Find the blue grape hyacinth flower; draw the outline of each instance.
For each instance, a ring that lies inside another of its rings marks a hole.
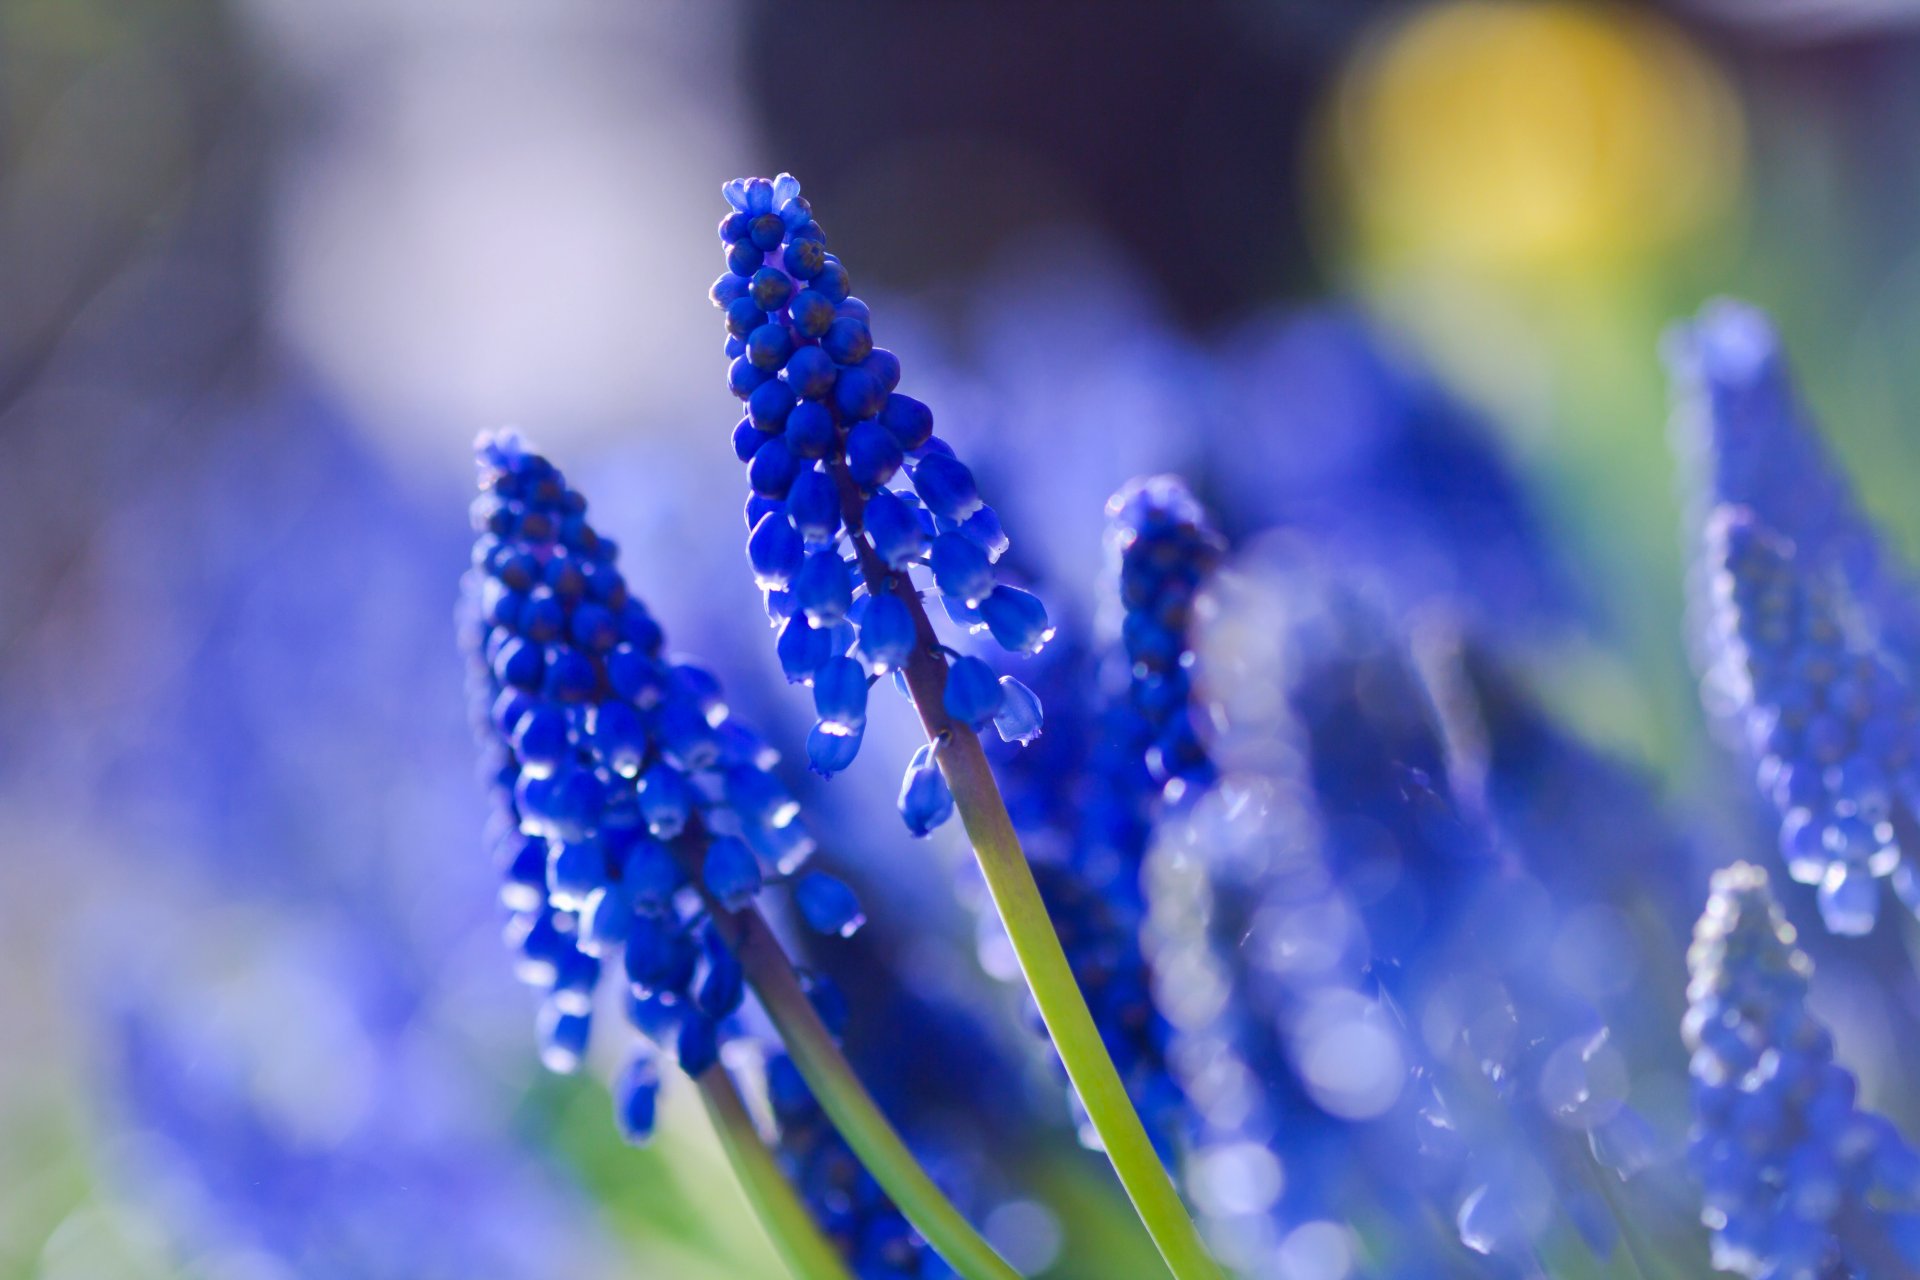
[[[1771,896],[1766,871],[1742,862],[1718,872],[1689,952],[1689,1006],[1683,1030],[1692,1058],[1695,1122],[1690,1154],[1704,1194],[1702,1221],[1713,1233],[1715,1267],[1750,1277],[1888,1277],[1920,1274],[1920,1156],[1888,1121],[1857,1106],[1855,1077],[1834,1061],[1833,1038],[1807,1008],[1811,965]]]
[[[718,227],[728,269],[713,285],[710,298],[724,313],[729,387],[746,405],[732,438],[749,480],[747,556],[778,635],[777,649],[788,680],[813,686],[818,716],[808,749],[813,769],[829,776],[852,763],[864,731],[866,686],[883,675],[898,673],[917,652],[952,661],[946,710],[975,729],[1001,718],[1012,701],[1016,731],[1030,736],[1033,698],[1027,691],[1009,692],[978,659],[955,657],[921,633],[899,592],[931,587],[954,622],[1016,653],[1037,653],[1054,632],[1039,598],[1006,580],[999,563],[1009,544],[996,513],[981,498],[972,473],[935,431],[928,406],[899,391],[900,360],[873,342],[869,308],[852,294],[847,270],[832,252],[793,176],[732,180],[722,189],[730,209]],[[911,831],[923,835],[948,815],[910,766],[901,808]]]
[[[1920,802],[1920,706],[1910,682],[1920,653],[1920,604],[1905,568],[1864,518],[1796,398],[1777,335],[1763,313],[1741,304],[1719,301],[1669,338],[1681,446],[1694,454],[1703,480],[1696,513],[1701,561],[1693,583],[1707,699],[1738,722],[1757,769],[1758,785],[1780,814],[1780,846],[1790,876],[1818,887],[1822,919],[1832,932],[1858,936],[1874,927],[1883,879],[1915,910],[1920,910],[1920,882],[1910,859],[1916,802]]]
[[[629,1019],[648,1045],[620,1079],[617,1110],[624,1132],[645,1138],[659,1076],[645,1061],[658,1048],[696,1076],[715,1062],[745,996],[742,969],[711,913],[749,907],[767,882],[793,880],[814,849],[791,794],[772,771],[778,753],[731,716],[716,677],[668,655],[664,632],[624,581],[615,544],[586,521],[586,503],[553,465],[508,433],[482,437],[477,447],[481,492],[472,509],[477,538],[462,604],[476,728],[487,755],[487,777],[496,812],[492,830],[518,975],[544,993],[539,1022],[543,1062],[558,1072],[576,1069],[585,1054],[602,967],[624,971]],[[795,880],[803,920],[832,935],[857,927],[859,908],[845,887],[819,872]]]

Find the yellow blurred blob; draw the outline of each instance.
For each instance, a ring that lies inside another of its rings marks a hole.
[[[1373,260],[1444,259],[1468,267],[1595,266],[1655,249],[1700,226],[1726,204],[1742,170],[1742,127],[1736,98],[1716,69],[1667,24],[1645,13],[1587,4],[1466,0],[1425,9],[1362,51],[1339,89],[1330,121],[1332,152],[1364,255]]]

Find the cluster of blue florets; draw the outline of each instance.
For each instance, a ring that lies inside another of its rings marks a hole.
[[[1781,851],[1793,879],[1819,886],[1819,906],[1828,929],[1858,935],[1872,929],[1879,903],[1879,877],[1895,876],[1895,887],[1913,893],[1912,867],[1903,859],[1892,821],[1894,804],[1920,794],[1920,764],[1913,753],[1920,736],[1920,711],[1904,678],[1878,653],[1849,638],[1842,598],[1830,576],[1799,562],[1794,543],[1760,525],[1748,508],[1722,507],[1711,518],[1706,540],[1708,560],[1715,573],[1711,588],[1714,634],[1740,694],[1748,743],[1759,762],[1760,783],[1782,814]]]
[[[1670,340],[1684,442],[1706,456],[1700,573],[1709,688],[1739,713],[1763,789],[1781,814],[1781,847],[1790,876],[1818,886],[1822,918],[1834,933],[1866,934],[1876,921],[1882,877],[1915,909],[1920,911],[1920,880],[1896,833],[1920,800],[1920,705],[1909,682],[1920,654],[1920,605],[1907,576],[1859,510],[1796,402],[1777,336],[1763,314],[1739,304],[1718,302]]]
[[[1224,554],[1224,543],[1197,500],[1176,476],[1158,476],[1135,481],[1115,494],[1108,504],[1108,546],[1117,568],[1119,602],[1122,608],[1121,641],[1130,666],[1130,699],[1153,735],[1146,762],[1154,781],[1171,795],[1206,786],[1214,772],[1191,713],[1193,652],[1189,640],[1195,596]]]
[[[864,734],[868,688],[880,676],[900,673],[917,654],[950,660],[944,707],[950,718],[978,732],[992,722],[1009,738],[1029,738],[1039,730],[1039,702],[1012,677],[998,678],[979,658],[948,655],[925,627],[910,570],[924,569],[951,619],[1017,653],[1036,653],[1053,634],[1039,599],[1002,579],[997,566],[1009,543],[997,516],[981,499],[972,474],[934,430],[928,406],[898,391],[900,361],[873,342],[867,305],[851,295],[847,271],[831,253],[795,178],[729,181],[723,191],[731,210],[719,226],[729,269],[712,286],[711,298],[725,313],[729,387],[747,406],[732,439],[750,482],[747,555],[778,634],[777,651],[789,681],[811,685],[818,717],[807,747],[813,769],[830,776],[852,763]],[[951,800],[927,750],[910,764],[901,795],[902,812],[916,836],[928,833],[951,813]]]
[[[790,880],[801,916],[823,933],[849,933],[862,919],[851,891],[829,875],[799,872],[814,846],[798,819],[798,804],[772,771],[777,754],[730,714],[712,674],[667,656],[663,631],[628,587],[617,566],[617,547],[587,523],[585,502],[552,464],[507,434],[483,437],[478,447],[481,493],[472,507],[477,539],[464,593],[475,717],[495,806],[494,840],[519,976],[545,993],[539,1020],[543,1061],[556,1072],[577,1070],[587,1047],[594,995],[604,965],[624,970],[629,1018],[648,1044],[671,1053],[690,1075],[711,1067],[745,995],[742,969],[712,913],[748,908],[769,879]],[[621,1076],[616,1101],[622,1127],[635,1140],[650,1132],[658,1074],[646,1046]]]
[[[1713,1231],[1715,1267],[1750,1277],[1802,1278],[1908,1276],[1920,1269],[1920,1157],[1885,1119],[1857,1107],[1855,1077],[1834,1061],[1832,1036],[1808,1011],[1807,996],[1812,967],[1774,903],[1764,870],[1742,863],[1717,872],[1689,954],[1689,1007],[1683,1031],[1692,1056],[1696,1121],[1690,1154],[1704,1192],[1703,1222]]]
[[[862,1280],[944,1280],[954,1274],[908,1223],[833,1126],[790,1058],[781,1052],[767,1059],[765,1081],[767,1098],[779,1135],[778,1157],[785,1173],[799,1190],[813,1217]]]

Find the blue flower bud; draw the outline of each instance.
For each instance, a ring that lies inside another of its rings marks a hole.
[[[830,936],[849,937],[866,922],[858,900],[852,890],[840,880],[824,873],[810,872],[794,883],[794,901],[804,921],[815,931]]]
[[[786,439],[791,450],[799,457],[812,460],[828,457],[837,446],[837,432],[832,410],[817,401],[805,401],[796,407],[787,420]]]
[[[694,798],[690,785],[678,770],[665,764],[655,764],[647,769],[640,779],[638,798],[640,811],[651,835],[658,840],[671,840],[682,832],[692,810]]]
[[[624,958],[625,974],[634,992],[640,996],[683,993],[691,980],[697,957],[692,943],[679,921],[668,915],[636,915],[630,923]]]
[[[1001,708],[994,718],[995,727],[1002,740],[1027,745],[1040,735],[1043,724],[1043,713],[1041,701],[1030,689],[1012,676],[1001,676],[999,682],[1003,695]]]
[[[911,452],[922,448],[932,436],[934,427],[933,415],[929,407],[917,399],[896,392],[888,396],[879,415],[880,424],[903,450]]]
[[[766,313],[743,292],[725,307],[725,321],[728,334],[743,341],[751,333],[766,323]]]
[[[788,495],[786,508],[789,519],[808,545],[831,543],[839,529],[841,520],[839,496],[833,479],[822,471],[809,468],[797,477]]]
[[[883,406],[887,392],[879,380],[863,366],[840,369],[833,388],[833,404],[844,420],[851,422],[874,417]]]
[[[977,545],[958,533],[942,533],[934,539],[931,552],[931,565],[936,585],[944,596],[975,606],[994,589],[994,574],[986,555]]]
[[[771,499],[784,500],[802,465],[801,459],[795,456],[783,437],[773,437],[755,452],[748,465],[749,482],[755,494]]]
[[[805,401],[821,401],[831,394],[838,380],[840,371],[827,354],[817,346],[806,346],[795,351],[787,363],[785,376],[795,394]]]
[[[738,1010],[744,996],[744,977],[739,960],[710,922],[702,931],[701,944],[702,960],[694,991],[694,1005],[701,1013],[717,1021],[725,1019]]]
[[[837,305],[848,297],[850,286],[848,274],[840,262],[830,254],[812,286],[832,303]]]
[[[905,774],[898,802],[899,809],[910,833],[917,838],[926,836],[949,819],[953,812],[953,799],[947,783],[936,765],[931,744],[922,744],[912,757]]]
[[[805,683],[812,680],[816,672],[832,658],[830,633],[824,628],[815,627],[802,612],[796,610],[783,624],[776,645],[777,655],[789,683]]]
[[[799,815],[800,805],[780,779],[758,762],[741,762],[728,767],[724,775],[723,796],[727,804],[743,821],[775,828],[785,827]],[[765,754],[777,760],[777,754],[770,750]]]
[[[738,299],[745,296],[749,285],[749,279],[728,271],[718,276],[709,291],[709,297],[715,306],[724,310]]]
[[[789,314],[797,331],[804,337],[814,339],[822,338],[835,320],[834,304],[822,294],[812,288],[800,292],[789,306]],[[824,260],[824,248],[819,253]]]
[[[956,521],[963,521],[982,505],[973,476],[966,466],[948,454],[940,452],[928,452],[910,471],[913,486],[926,506],[935,516]]]
[[[859,733],[865,727],[868,684],[866,673],[859,662],[849,657],[835,657],[819,669],[814,679],[814,697],[819,726],[825,733],[847,736]]]
[[[843,365],[858,365],[874,348],[868,324],[858,319],[848,317],[834,320],[820,340],[821,348],[837,363]]]
[[[766,312],[776,312],[787,304],[793,293],[793,284],[784,271],[771,267],[764,267],[754,273],[750,280],[749,293],[756,305]]]
[[[879,385],[883,398],[892,394],[899,383],[902,371],[899,359],[892,351],[876,347],[859,366]],[[885,407],[883,403],[876,412]]]
[[[570,759],[572,747],[567,714],[561,707],[550,703],[538,702],[522,715],[512,731],[510,741],[523,770],[535,776],[548,776],[559,765]]]
[[[560,1013],[583,1015],[591,1014],[593,997],[601,971],[600,960],[576,947],[562,953],[553,982],[549,988],[548,1001]]]
[[[643,1052],[632,1059],[617,1078],[613,1091],[616,1125],[623,1138],[632,1145],[645,1145],[654,1133],[659,1083],[658,1069],[650,1054]]]
[[[902,465],[903,453],[887,431],[871,420],[858,422],[850,429],[846,443],[847,463],[851,477],[863,491],[877,489],[892,479]]]
[[[813,279],[825,265],[826,249],[822,241],[811,239],[795,239],[788,244],[784,256],[784,268],[797,280],[805,281]],[[821,297],[821,302],[831,309],[831,304]],[[809,336],[819,336],[817,332]]]
[[[598,839],[591,838],[578,842],[556,842],[550,845],[547,868],[547,886],[552,903],[560,909],[574,911],[581,909],[594,892],[606,886],[608,877],[605,849]]]
[[[733,361],[728,370],[728,388],[738,399],[745,400],[751,396],[752,392],[773,376],[767,369],[754,363],[750,356],[743,356]],[[766,325],[754,333],[764,332]]]
[[[702,867],[702,880],[709,893],[729,910],[739,910],[750,904],[762,885],[762,876],[758,862],[745,843],[734,837],[721,836],[712,839],[706,851]]]
[[[851,570],[838,551],[829,549],[809,553],[794,583],[793,590],[796,602],[810,621],[819,626],[839,621],[845,617],[852,604],[853,584]]]
[[[949,670],[943,701],[944,708],[948,716],[978,732],[994,719],[1004,705],[1005,693],[990,667],[979,658],[964,655],[953,662]]]
[[[748,416],[745,421],[756,431],[767,435],[778,434],[789,420],[796,405],[796,396],[787,381],[775,378],[756,388],[748,398]],[[741,460],[746,460],[747,454],[741,454]]]
[[[863,518],[863,526],[877,553],[892,569],[903,569],[917,561],[926,550],[927,542],[915,510],[891,490],[877,489],[867,501]]]
[[[1049,624],[1044,605],[1030,592],[1001,584],[979,603],[979,611],[995,640],[1004,648],[1012,652],[1029,654],[1036,653],[1052,638],[1054,631]]]
[[[858,627],[857,653],[876,674],[884,674],[903,667],[912,653],[916,641],[915,626],[909,607],[898,596],[890,593],[869,598]]]
[[[764,590],[788,587],[804,560],[804,546],[802,537],[783,512],[771,512],[762,518],[750,533],[747,549],[756,584]]]
[[[538,1028],[541,1060],[546,1069],[556,1074],[572,1074],[578,1070],[584,1058],[591,1026],[589,1017],[583,1014],[562,1012],[550,1002],[540,1009]]]
[[[608,701],[596,705],[590,712],[589,720],[592,748],[596,759],[621,777],[636,778],[644,761],[648,746],[648,737],[640,715],[629,702]]]
[[[807,752],[811,769],[822,776],[831,777],[847,768],[857,757],[864,731],[863,729],[850,735],[830,733],[817,722],[808,733]]]

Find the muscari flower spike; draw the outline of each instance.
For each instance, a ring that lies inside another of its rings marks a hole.
[[[928,406],[898,391],[900,361],[873,342],[868,307],[851,293],[849,279],[791,175],[730,181],[722,190],[731,209],[718,227],[728,269],[711,288],[711,300],[725,313],[728,386],[747,408],[732,434],[736,455],[746,466],[752,494],[747,504],[748,558],[778,636],[777,651],[788,680],[814,686],[818,719],[807,748],[813,769],[827,776],[846,768],[856,756],[864,730],[866,687],[882,675],[897,674],[925,642],[898,590],[930,585],[953,621],[1018,653],[1036,653],[1054,634],[1038,598],[1004,580],[998,563],[1009,544],[996,513],[982,501],[971,472],[936,434]],[[935,650],[952,664],[946,710],[975,729],[1000,720],[1003,732],[1026,738],[1037,732],[1038,707],[1030,692],[993,675],[982,662]],[[910,765],[901,807],[911,830],[923,835],[951,813]],[[885,575],[862,574],[860,539],[870,547]]]
[[[1858,1108],[1854,1076],[1834,1061],[1832,1036],[1810,1013],[1807,1002],[1812,966],[1771,895],[1766,871],[1742,862],[1716,873],[1689,952],[1689,1006],[1682,1032],[1691,1051],[1695,1119],[1690,1154],[1703,1190],[1702,1222],[1713,1232],[1713,1265],[1724,1271],[1783,1280],[1907,1276],[1920,1272],[1920,1156],[1886,1119]]]
[[[1174,799],[1189,788],[1204,788],[1214,774],[1191,713],[1193,652],[1189,640],[1195,595],[1224,555],[1225,543],[1198,502],[1179,478],[1166,475],[1135,480],[1109,500],[1107,543],[1122,613],[1121,642],[1130,665],[1129,697],[1153,738],[1146,761],[1155,782]]]
[[[1703,455],[1708,481],[1698,518],[1702,559],[1694,603],[1704,627],[1707,696],[1736,712],[1757,767],[1759,786],[1781,814],[1780,848],[1792,878],[1818,887],[1823,922],[1834,933],[1856,935],[1872,930],[1884,879],[1911,908],[1920,912],[1920,879],[1908,854],[1920,799],[1920,705],[1911,682],[1920,654],[1920,605],[1905,571],[1860,512],[1795,398],[1777,336],[1762,313],[1739,304],[1722,301],[1668,340],[1683,441]]]
[[[1493,1273],[1526,1259],[1558,1222],[1578,1230],[1599,1257],[1614,1247],[1611,1220],[1588,1191],[1596,1159],[1629,1172],[1644,1124],[1626,1103],[1622,1062],[1596,1009],[1554,975],[1545,953],[1554,934],[1542,887],[1457,798],[1430,692],[1405,639],[1355,583],[1296,551],[1275,564],[1252,558],[1219,589],[1199,644],[1220,779],[1157,841],[1148,866],[1149,930],[1162,1010],[1175,1030],[1169,1058],[1195,1112],[1197,1161],[1252,1159],[1256,1147],[1314,1172],[1276,1182],[1266,1203],[1238,1202],[1218,1228],[1246,1245],[1237,1263],[1258,1274],[1285,1232],[1304,1219],[1354,1217],[1361,1198],[1417,1236],[1436,1219],[1455,1222],[1455,1248],[1486,1256]],[[1277,1134],[1331,1134],[1297,1151]],[[1403,1246],[1430,1253],[1440,1240]]]
[[[539,1022],[543,1063],[557,1072],[577,1070],[586,1052],[595,993],[604,967],[624,971],[629,1019],[642,1036],[640,1052],[618,1078],[615,1109],[622,1132],[637,1142],[650,1133],[659,1078],[654,1052],[670,1053],[690,1075],[714,1065],[723,1041],[742,1032],[735,1018],[745,996],[741,967],[710,913],[747,907],[770,880],[793,881],[802,918],[824,933],[843,935],[859,925],[859,906],[846,886],[819,872],[796,876],[815,846],[798,819],[798,805],[773,772],[778,754],[731,715],[712,674],[667,656],[663,631],[628,587],[617,565],[617,547],[586,522],[586,503],[552,464],[507,433],[478,441],[481,494],[472,510],[477,539],[462,602],[474,714],[496,812],[492,831],[518,976],[544,993]]]

